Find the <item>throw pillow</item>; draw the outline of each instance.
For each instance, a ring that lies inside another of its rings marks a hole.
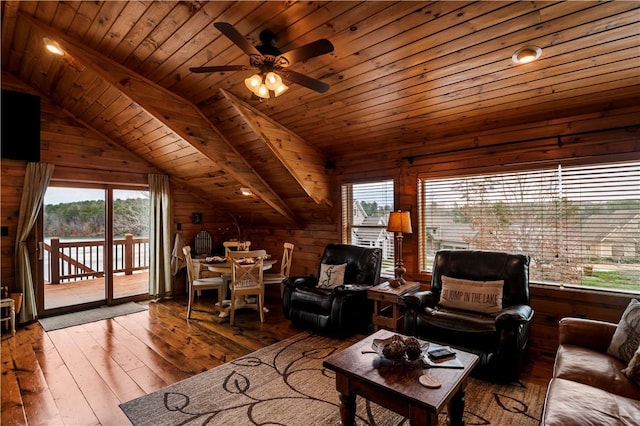
[[[486,314],[497,315],[502,309],[502,300],[504,281],[477,281],[454,278],[446,276],[442,276],[442,289],[440,297],[440,304],[445,307],[466,310]]]
[[[334,288],[340,285],[344,285],[344,277],[347,264],[345,263],[343,264],[335,265],[325,264],[321,264],[320,275],[318,285],[318,287],[323,288]]]
[[[607,352],[611,355],[616,357],[628,363],[633,356],[640,343],[640,303],[637,299],[632,299],[622,315],[609,346]]]
[[[640,386],[640,345],[638,347],[626,368],[622,370],[623,374],[624,374],[631,380]]]

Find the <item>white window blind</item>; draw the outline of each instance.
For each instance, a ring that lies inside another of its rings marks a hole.
[[[375,182],[346,184],[342,185],[342,223],[343,227],[342,238],[344,243],[365,247],[376,247],[382,249],[383,257],[382,276],[388,277],[393,276],[394,254],[394,235],[386,231],[389,212],[394,210],[394,187],[393,180],[384,180]]]
[[[420,230],[421,270],[430,270],[435,251],[442,249],[484,249],[528,254],[532,260],[530,271],[531,281],[640,292],[640,163],[618,163],[589,166],[556,167],[547,169],[443,179],[419,178]]]

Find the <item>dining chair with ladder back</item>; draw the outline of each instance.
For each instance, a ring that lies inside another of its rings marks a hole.
[[[261,322],[264,322],[264,290],[263,273],[264,259],[266,255],[266,250],[254,250],[252,251],[230,251],[228,257],[232,264],[231,289],[230,325],[234,325],[235,314],[235,310],[244,307],[255,309],[259,312]],[[247,296],[256,296],[256,303],[246,303]]]
[[[251,241],[241,241],[243,242],[235,241],[224,241],[223,245],[225,249],[225,257],[228,257],[230,251],[242,251],[247,250],[249,249],[251,245]]]
[[[292,258],[294,247],[294,243],[285,242],[283,245],[283,252],[282,259],[280,267],[280,272],[276,273],[264,273],[264,284],[280,284],[280,289],[281,297],[282,297],[284,289],[282,282],[284,279],[289,277],[292,262]]]
[[[224,286],[225,282],[222,277],[214,277],[200,278],[199,275],[200,263],[192,260],[190,246],[183,247],[183,252],[187,266],[188,287],[188,295],[189,293],[187,318],[189,319],[191,314],[193,302],[195,297],[195,292],[202,290],[213,289],[217,290],[218,301],[214,306],[215,312],[223,312],[222,301],[224,298]]]

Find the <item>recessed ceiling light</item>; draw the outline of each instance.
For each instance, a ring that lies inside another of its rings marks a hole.
[[[61,56],[65,55],[63,50],[58,43],[46,37],[43,37],[43,41],[47,50],[48,50],[52,53]]]
[[[243,188],[245,187],[241,188],[240,189],[241,194],[245,196],[249,196],[253,195],[252,191],[248,188]]]
[[[542,50],[539,46],[526,46],[519,49],[512,55],[512,59],[514,63],[518,64],[522,64],[526,63],[531,62],[537,59],[541,56]]]

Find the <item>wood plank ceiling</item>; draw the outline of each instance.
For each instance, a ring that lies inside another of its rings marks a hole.
[[[216,206],[240,216],[252,215],[257,223],[299,225],[331,205],[329,164],[371,161],[372,156],[397,158],[440,150],[429,141],[555,118],[565,111],[583,114],[636,103],[640,95],[640,2],[352,2],[94,1],[2,1],[2,72],[15,76],[81,122],[133,152]],[[214,27],[213,22],[229,22],[255,46],[261,30],[268,29],[277,34],[279,49],[285,51],[325,37],[336,47],[333,52],[292,65],[291,69],[330,84],[330,91],[321,94],[293,83],[283,96],[260,101],[252,99],[243,82],[253,71],[195,74],[188,68],[210,65],[248,65],[247,55]],[[516,66],[510,57],[519,47],[534,44],[544,49],[540,61]],[[44,50],[43,36],[57,41],[66,53],[61,58]],[[254,192],[250,203],[238,195],[243,186]]]

